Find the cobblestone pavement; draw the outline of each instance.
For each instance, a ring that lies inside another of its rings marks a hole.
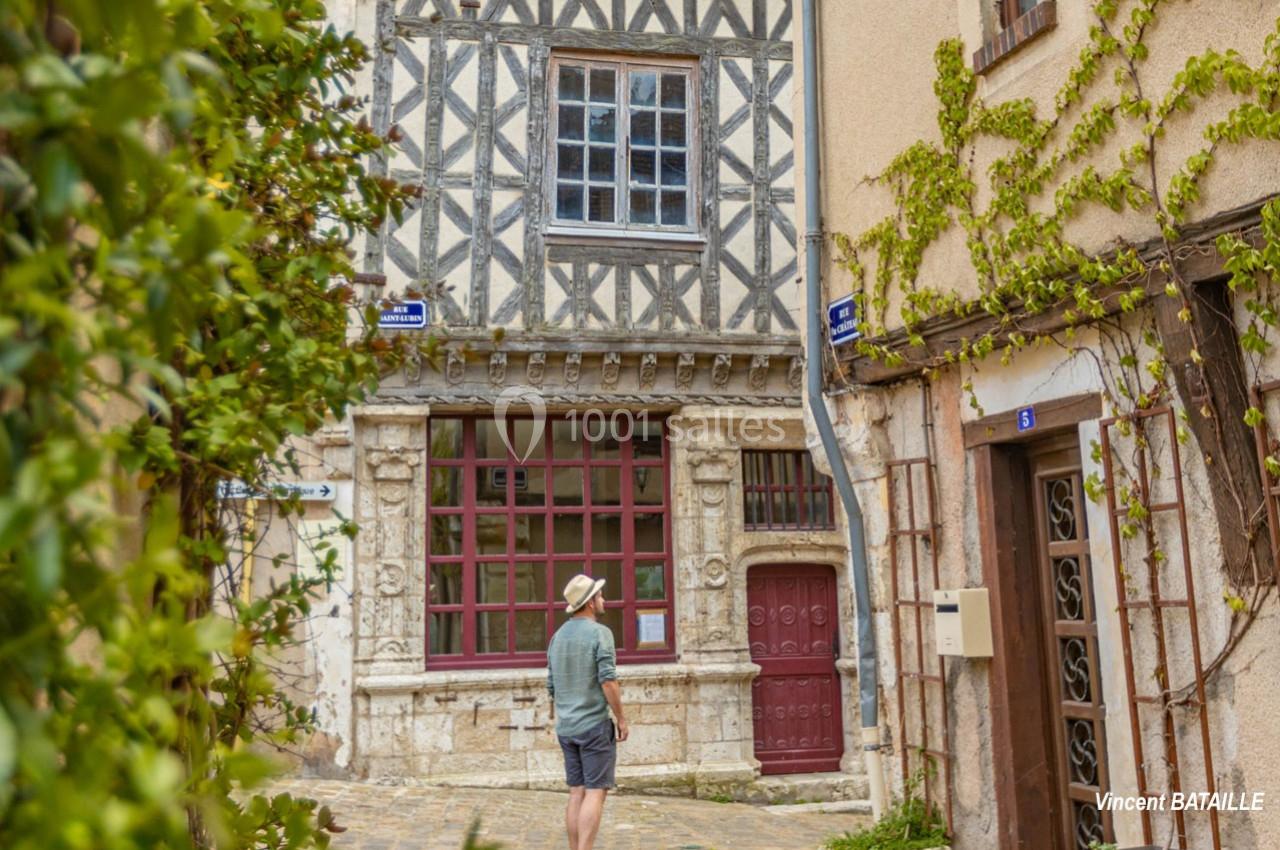
[[[482,838],[500,843],[508,850],[564,850],[563,812],[567,794],[547,791],[465,789],[379,785],[321,780],[291,780],[274,789],[316,798],[332,808],[338,824],[349,828],[332,842],[335,850],[460,850],[467,828],[475,817],[482,817]],[[680,798],[610,795],[596,846],[598,850],[817,850],[826,838],[867,824],[866,816],[848,813],[775,813],[764,807]]]

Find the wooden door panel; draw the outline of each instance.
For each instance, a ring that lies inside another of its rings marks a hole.
[[[836,586],[834,572],[828,567],[800,565],[754,567],[748,575],[748,626],[752,660],[761,666],[761,673],[753,683],[753,724],[755,751],[765,773],[795,773],[837,770],[843,750],[840,681],[834,663],[837,652]]]

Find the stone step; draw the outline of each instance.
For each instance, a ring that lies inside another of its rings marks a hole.
[[[757,804],[789,806],[817,803],[866,801],[870,795],[866,775],[838,772],[761,776],[748,783],[734,784],[731,788],[697,787],[697,797],[714,799],[726,794],[735,801]]]

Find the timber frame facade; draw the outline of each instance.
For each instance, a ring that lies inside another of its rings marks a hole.
[[[328,475],[345,478],[336,507],[362,528],[316,650],[318,721],[310,769],[391,781],[465,782],[520,787],[563,787],[563,768],[539,654],[563,614],[558,591],[569,571],[607,576],[606,623],[615,631],[632,738],[620,749],[619,784],[768,798],[760,773],[831,769],[806,790],[808,797],[861,796],[865,781],[850,730],[855,663],[839,651],[853,646],[844,543],[833,522],[746,529],[742,451],[804,452],[792,99],[793,0],[346,0],[346,17],[375,48],[372,76],[364,82],[374,129],[400,137],[395,153],[372,164],[379,173],[422,188],[415,207],[365,242],[361,280],[366,297],[425,299],[432,315],[428,329],[386,331],[439,339],[439,360],[413,359],[383,380],[377,396],[317,441]],[[692,200],[687,221],[636,229],[551,226],[558,191],[592,185]],[[659,161],[659,171],[562,178],[559,144],[581,163],[596,141],[617,166],[631,165],[630,141]],[[778,499],[801,493],[829,517],[832,497],[813,473],[779,463]],[[633,419],[641,428],[599,444],[577,441],[572,428],[602,414]],[[545,431],[530,425],[531,395],[549,411]],[[538,445],[531,458],[495,439],[528,440]],[[789,680],[796,652],[816,673]],[[593,69],[616,75],[597,92]],[[808,631],[791,636],[798,613]],[[658,136],[635,137],[645,122]],[[668,176],[667,150],[680,159]]]

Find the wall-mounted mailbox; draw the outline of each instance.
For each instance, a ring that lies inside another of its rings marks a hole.
[[[935,632],[938,655],[977,658],[991,657],[993,653],[993,644],[988,593],[986,588],[940,590],[934,591]]]

